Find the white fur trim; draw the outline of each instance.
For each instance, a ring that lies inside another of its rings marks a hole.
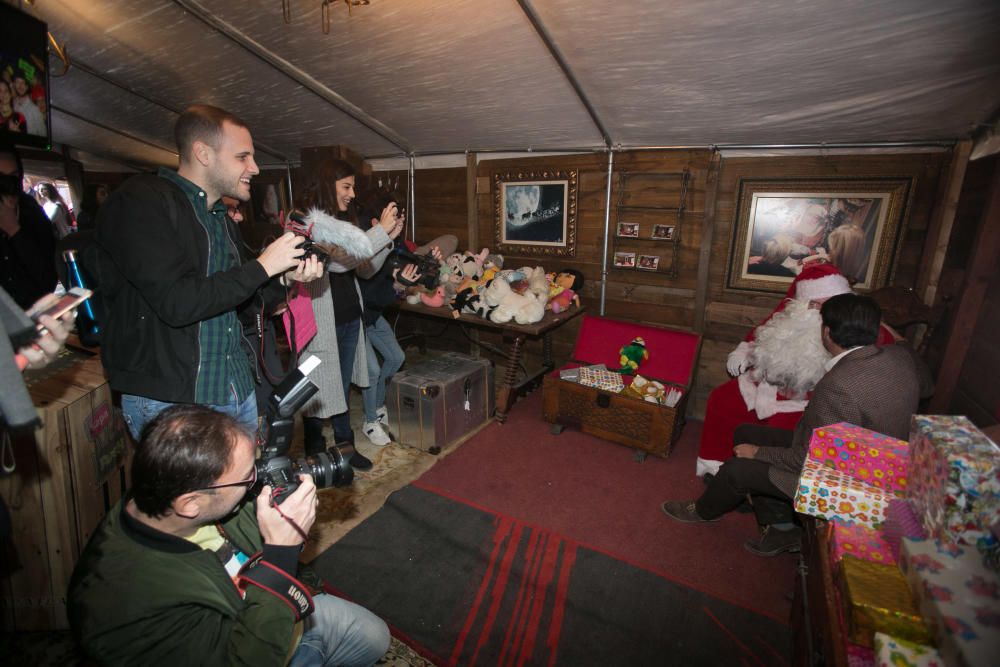
[[[707,474],[716,475],[721,467],[723,462],[719,461],[705,459],[698,457],[696,464],[696,474],[699,478]]]
[[[796,298],[810,300],[824,299],[841,294],[848,293],[852,291],[848,282],[844,276],[837,274],[831,274],[819,278],[799,281],[796,286]]]
[[[366,260],[372,257],[375,253],[371,242],[366,233],[351,223],[336,218],[317,208],[311,208],[304,220],[312,226],[311,237],[314,242],[327,246],[334,246],[347,255],[354,258]]]

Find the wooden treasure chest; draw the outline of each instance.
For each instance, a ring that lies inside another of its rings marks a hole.
[[[543,381],[544,419],[555,426],[552,431],[558,433],[565,426],[575,427],[586,433],[663,457],[668,457],[680,433],[702,339],[695,333],[586,315],[581,326],[570,364],[546,376]],[[619,350],[638,336],[644,340],[648,357],[640,363],[635,375],[620,375],[620,384],[614,374],[602,371],[601,365],[612,371],[621,367]]]

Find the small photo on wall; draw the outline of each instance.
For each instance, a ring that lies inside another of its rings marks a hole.
[[[675,227],[672,225],[658,224],[653,226],[652,238],[658,240],[673,240]]]
[[[636,253],[632,252],[616,252],[614,255],[614,266],[620,268],[635,268],[636,264]]]
[[[638,268],[641,270],[647,270],[654,271],[658,269],[660,259],[659,256],[645,255],[638,255]]]
[[[639,224],[632,222],[619,222],[617,228],[617,236],[621,237],[638,238],[639,236]]]

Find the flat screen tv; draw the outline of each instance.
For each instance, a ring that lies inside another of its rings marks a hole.
[[[19,144],[47,148],[51,146],[51,120],[49,100],[49,73],[47,53],[47,24],[7,4],[0,3],[0,121],[0,139]]]

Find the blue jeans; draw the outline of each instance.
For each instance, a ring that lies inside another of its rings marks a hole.
[[[360,322],[358,318],[351,322],[336,326],[336,334],[343,392],[345,403],[348,407],[347,411],[333,416],[331,420],[334,432],[335,442],[354,442],[353,430],[351,429],[349,409],[350,401],[350,385],[359,338]]]
[[[121,404],[123,416],[130,433],[136,442],[139,441],[143,428],[161,412],[175,404],[140,396],[123,394],[121,398]],[[234,390],[231,395],[231,400],[227,404],[209,405],[208,407],[231,416],[251,434],[255,434],[258,427],[258,413],[255,395],[252,393],[243,401],[239,403]]]
[[[337,666],[354,667],[365,667],[372,665],[384,655],[390,644],[390,633],[384,621],[363,607],[331,595],[321,594],[314,596],[315,610],[304,622],[304,632],[300,644],[289,663],[289,667]]]
[[[405,354],[399,344],[389,323],[381,315],[374,324],[366,327],[366,343],[370,386],[363,389],[362,394],[366,421],[371,422],[376,420],[376,411],[385,404],[387,382],[400,368],[405,360]],[[382,357],[382,363],[380,367],[376,350]]]

